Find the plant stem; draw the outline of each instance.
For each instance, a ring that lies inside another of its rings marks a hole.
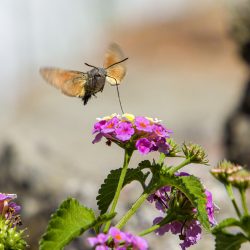
[[[127,150],[125,149],[124,159],[123,166],[119,180],[116,191],[112,204],[111,208],[109,213],[114,213],[115,211],[116,205],[117,205],[120,193],[123,186],[123,185],[127,170],[131,157],[133,153],[133,150]],[[107,222],[104,228],[104,232],[107,232],[109,229],[111,224],[111,220]]]
[[[191,163],[191,158],[188,158],[186,159],[180,164],[178,166],[172,167],[170,171],[168,172],[172,174],[173,174],[183,167]]]
[[[236,212],[239,218],[241,217],[241,213],[236,202],[235,198],[233,193],[232,186],[231,184],[227,184],[226,187],[227,192],[235,209]]]
[[[157,224],[139,233],[139,236],[143,236],[148,234],[156,230],[161,227],[159,224]]]
[[[246,199],[246,190],[241,188],[239,191],[240,191],[242,206],[244,211],[244,215],[248,215],[248,209]]]
[[[115,227],[121,229],[127,222],[131,217],[138,209],[146,199],[148,197],[148,193],[144,192],[136,201],[133,205],[121,219],[116,225]]]
[[[148,234],[154,231],[162,226],[167,224],[171,222],[171,220],[172,222],[175,216],[174,213],[169,213],[164,219],[157,224],[139,233],[139,236],[143,236]]]

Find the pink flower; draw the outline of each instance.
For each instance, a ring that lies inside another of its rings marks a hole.
[[[126,240],[126,234],[118,229],[114,227],[111,227],[109,231],[109,235],[112,236],[113,240],[114,240],[115,246],[117,246],[122,242]]]
[[[143,155],[147,154],[152,151],[157,151],[161,153],[168,154],[170,147],[166,140],[169,136],[170,130],[168,130],[156,120],[140,116],[135,117],[134,115],[128,114],[121,116],[115,114],[109,117],[105,117],[100,120],[94,124],[93,133],[97,133],[93,142],[94,143],[100,142],[103,137],[107,139],[110,146],[110,142],[113,142],[120,146],[120,147],[133,150],[137,149]]]
[[[135,118],[135,125],[137,130],[142,131],[148,132],[152,132],[152,126],[150,122],[147,118],[140,116],[139,116]]]
[[[94,127],[92,132],[93,134],[97,132],[101,132],[102,129],[107,122],[106,120],[102,120],[94,124]]]
[[[154,124],[153,127],[153,131],[156,135],[160,137],[167,138],[169,137],[169,133],[172,131],[166,129],[163,125],[158,124]]]
[[[87,239],[90,245],[91,246],[93,247],[97,245],[97,246],[101,246],[106,247],[106,243],[109,237],[108,235],[101,233],[95,237],[90,237]],[[98,249],[97,247],[96,249]]]
[[[129,140],[134,133],[134,128],[133,128],[131,123],[129,122],[121,122],[117,127],[115,131],[116,135],[116,138],[122,141],[126,141]]]
[[[119,119],[117,117],[113,117],[113,118],[106,122],[102,127],[102,133],[110,133],[115,131],[115,129],[119,122]]]
[[[108,233],[106,234],[101,233],[95,237],[89,237],[88,240],[89,244],[93,247],[95,247],[95,250],[105,250],[109,249],[122,250],[134,249],[132,250],[146,250],[148,249],[148,245],[146,241],[142,237],[136,236],[132,234],[127,232],[125,233],[114,227],[111,227]]]

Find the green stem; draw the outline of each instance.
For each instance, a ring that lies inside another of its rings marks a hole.
[[[146,193],[144,192],[136,201],[133,205],[121,219],[116,225],[115,227],[121,229],[127,222],[131,217],[138,209],[146,199],[148,197],[148,193]]]
[[[229,196],[234,207],[238,217],[240,218],[241,217],[241,213],[236,202],[235,198],[233,193],[232,186],[231,184],[227,184],[226,187],[227,192]]]
[[[180,164],[178,166],[172,167],[170,171],[168,172],[171,174],[173,174],[178,171],[178,170],[191,163],[191,158],[188,158],[186,159]]]
[[[175,215],[173,214],[175,213],[169,213],[161,222],[139,233],[139,236],[143,236],[148,234],[156,230],[162,226],[167,224],[174,220]]]
[[[109,213],[114,213],[115,211],[116,205],[117,205],[120,193],[123,186],[124,181],[126,174],[129,163],[130,160],[133,153],[133,150],[125,150],[124,159],[123,167],[121,173],[118,184],[117,188],[112,204],[111,208]],[[111,224],[111,220],[107,222],[104,228],[104,232],[107,232],[109,229]]]
[[[239,191],[240,191],[242,206],[244,211],[244,215],[248,215],[248,209],[246,199],[246,190],[241,188]]]
[[[139,233],[139,236],[143,236],[148,234],[156,230],[161,227],[159,224],[157,224]]]

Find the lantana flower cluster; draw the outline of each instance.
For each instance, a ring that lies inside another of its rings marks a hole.
[[[189,220],[181,221],[176,220],[162,226],[155,231],[157,235],[163,235],[167,232],[170,232],[174,234],[178,234],[180,239],[184,241],[180,245],[183,250],[184,250],[192,245],[196,244],[198,240],[200,240],[202,231],[201,226],[199,221],[195,219],[196,209],[192,208],[191,204],[186,197],[183,195],[184,200],[183,204],[185,204],[182,210],[188,213],[186,217],[190,218]],[[177,197],[177,195],[173,196],[171,194],[171,186],[166,186],[161,188],[152,194],[148,197],[148,201],[155,204],[156,209],[158,209],[163,215],[168,213],[171,208],[171,204],[174,204],[173,197]],[[209,221],[212,226],[216,225],[216,221],[214,217],[214,214],[216,206],[213,202],[212,195],[208,190],[205,190],[206,200],[207,198],[206,208]],[[165,218],[162,216],[155,218],[153,222],[154,225],[159,223]],[[183,172],[176,174],[182,176],[187,176],[190,174]],[[181,195],[178,195],[178,199],[180,199]]]
[[[147,117],[139,116],[135,116],[131,114],[123,114],[122,116],[115,114],[99,119],[97,123],[94,124],[93,132],[96,136],[92,143],[97,143],[104,137],[108,140],[108,144],[113,142],[120,146],[124,148],[128,148],[133,150],[137,149],[141,154],[148,154],[149,152],[156,151],[167,154],[169,151],[170,147],[166,140],[170,135],[171,131],[161,124],[159,120]]]
[[[88,240],[89,244],[97,250],[109,250],[107,249],[124,250],[130,249],[137,250],[146,250],[148,249],[148,245],[145,239],[142,238],[138,236],[136,236],[128,232],[123,232],[118,229],[114,227],[111,227],[108,232],[107,234],[101,233],[99,234],[95,237],[89,237]]]
[[[19,213],[21,211],[21,207],[14,202],[12,201],[17,198],[17,195],[15,194],[10,194],[0,193],[0,213],[4,219],[9,220],[12,224],[14,226],[21,223]]]

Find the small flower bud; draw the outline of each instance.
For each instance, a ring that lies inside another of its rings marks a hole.
[[[193,143],[185,144],[184,142],[182,149],[183,152],[186,157],[190,159],[192,163],[208,164],[207,155],[205,153],[204,149],[200,146],[196,144],[191,144]]]
[[[27,236],[24,235],[24,230],[22,230],[18,231],[17,228],[12,225],[11,221],[7,220],[3,219],[5,218],[0,218],[0,250],[3,249],[23,250],[24,249],[28,246],[25,240],[23,239]]]
[[[179,145],[171,138],[169,139],[167,139],[167,143],[168,143],[170,147],[169,146],[169,151],[168,156],[174,157],[178,156],[178,154],[182,151],[179,149]]]
[[[232,184],[235,187],[241,189],[246,189],[250,187],[250,172],[245,170],[241,170],[239,171],[238,171],[228,177],[228,182]]]

